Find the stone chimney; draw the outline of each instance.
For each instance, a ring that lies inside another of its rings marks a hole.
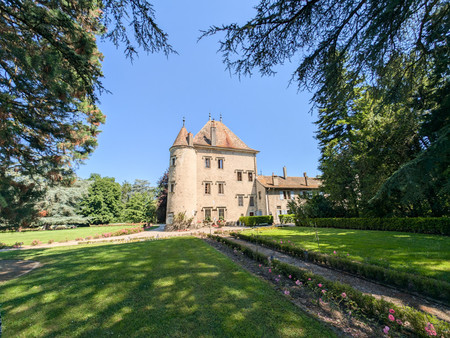
[[[305,181],[305,185],[308,186],[308,179],[307,174],[305,171],[303,174]]]
[[[283,168],[283,171],[284,179],[287,179],[287,170],[285,165]]]
[[[210,133],[211,137],[210,136],[211,140],[211,144],[212,146],[216,146],[217,140],[215,123],[214,120],[211,123],[211,129]]]
[[[192,133],[190,132],[189,131],[187,138],[188,147],[189,146],[193,146],[193,141],[194,137]]]
[[[275,186],[278,186],[279,184],[278,176],[275,176],[273,172],[272,174],[272,178],[274,187]]]

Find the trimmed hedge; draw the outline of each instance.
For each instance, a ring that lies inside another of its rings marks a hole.
[[[301,280],[304,286],[313,289],[319,297],[321,290],[316,287],[317,283],[321,283],[326,287],[327,293],[332,295],[336,298],[345,293],[350,302],[343,302],[339,304],[351,311],[360,311],[367,317],[392,327],[392,322],[388,317],[389,309],[394,309],[396,314],[395,317],[400,318],[405,322],[409,322],[409,328],[403,327],[400,328],[410,334],[423,337],[427,336],[425,329],[429,322],[435,326],[438,336],[445,336],[450,330],[450,324],[433,316],[409,307],[400,307],[383,299],[377,299],[370,295],[366,295],[349,285],[331,281],[309,271],[280,261],[276,259],[270,260],[263,253],[256,252],[245,246],[222,237],[214,235],[208,235],[208,237],[225,244],[240,251],[249,257],[257,261],[268,265],[270,264],[286,277],[291,276],[293,280]],[[311,277],[311,282],[307,281]]]
[[[243,216],[239,218],[239,222],[244,225],[247,226],[252,226],[264,224],[273,224],[273,216],[269,215],[265,215],[267,216]]]
[[[279,215],[280,223],[283,224],[291,223],[295,223],[295,214],[281,214],[283,215]]]
[[[262,245],[316,264],[351,273],[375,281],[399,288],[409,292],[414,292],[425,295],[440,301],[450,302],[450,283],[422,276],[369,264],[365,263],[356,262],[346,258],[329,255],[313,251],[307,251],[306,249],[293,246],[289,244],[281,243],[258,236],[249,236],[239,233],[231,233],[235,237],[247,241]]]
[[[421,217],[417,218],[324,218],[306,219],[295,216],[295,224],[298,226],[312,226],[314,225],[318,227],[329,228],[356,229],[361,230],[371,230],[392,231],[418,233],[431,234],[450,236],[450,218],[446,217],[433,217],[425,218]]]

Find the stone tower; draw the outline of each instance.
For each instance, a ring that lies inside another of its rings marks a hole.
[[[168,184],[167,211],[166,224],[172,224],[174,217],[179,213],[186,213],[186,218],[194,217],[194,223],[197,219],[196,215],[197,205],[197,160],[196,151],[194,147],[194,137],[192,133],[188,133],[183,122],[183,126],[180,131],[170,150],[170,160]]]

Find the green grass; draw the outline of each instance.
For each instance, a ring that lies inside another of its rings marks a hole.
[[[66,336],[87,337],[116,336],[145,337],[333,337],[333,333],[321,323],[305,314],[288,301],[280,292],[273,289],[270,285],[247,272],[199,239],[179,237],[171,239],[139,243],[82,247],[68,247],[7,252],[0,253],[0,259],[33,259],[44,263],[43,267],[19,278],[0,285],[0,295],[4,337]]]
[[[131,227],[126,225],[119,225],[115,226],[95,227],[82,227],[74,229],[60,230],[25,231],[23,232],[0,232],[0,242],[8,245],[12,245],[17,242],[22,242],[26,245],[30,245],[33,240],[39,240],[43,243],[47,243],[50,239],[56,242],[61,242],[69,240],[74,240],[77,238],[84,238],[88,236],[100,235],[104,233],[112,232],[129,227]],[[137,225],[132,227],[138,227]]]
[[[352,230],[347,229],[317,228],[321,252],[332,254],[334,250],[339,255],[347,257],[347,253],[351,259],[418,274],[446,281],[450,281],[450,237],[421,234],[415,234],[400,232]],[[306,227],[287,227],[268,230],[258,231],[259,235],[270,237],[278,241],[282,240],[294,242],[298,246],[310,250],[319,251],[314,230]],[[247,234],[256,233],[252,230],[243,232]]]

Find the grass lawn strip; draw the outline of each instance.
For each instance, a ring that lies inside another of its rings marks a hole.
[[[135,228],[139,226],[116,225],[118,226],[86,227],[80,227],[75,229],[59,230],[26,231],[22,232],[0,232],[0,243],[4,243],[10,246],[14,245],[17,242],[22,242],[26,245],[31,245],[32,240],[38,240],[44,244],[52,240],[56,242],[64,242],[78,238],[84,238],[91,236],[100,235],[104,233],[109,233],[128,228]]]
[[[320,252],[339,255],[358,261],[418,274],[446,281],[450,281],[450,237],[434,235],[404,233],[400,232],[356,230],[325,228],[317,228],[319,238]],[[319,251],[314,228],[302,227],[285,227],[277,228],[243,231],[244,234],[255,234],[272,238],[278,241],[289,241],[308,250]]]
[[[427,336],[425,328],[432,324],[434,332],[436,326],[437,336],[446,336],[450,334],[450,323],[439,320],[435,317],[409,307],[400,307],[394,304],[381,299],[379,300],[370,295],[366,295],[349,285],[327,280],[321,276],[293,265],[282,262],[276,259],[271,259],[263,253],[228,238],[217,236],[208,236],[214,239],[222,242],[241,251],[250,257],[264,264],[267,269],[271,269],[270,273],[280,274],[291,277],[293,281],[297,280],[301,281],[302,285],[310,288],[320,297],[325,299],[330,302],[346,307],[354,312],[359,312],[361,315],[372,319],[396,329],[396,331],[419,336]],[[395,318],[400,319],[400,324],[395,321]],[[346,302],[341,302],[344,297]],[[393,313],[397,313],[394,319]]]
[[[266,283],[253,276],[199,239],[182,237],[172,239],[120,245],[101,245],[86,247],[69,247],[7,252],[0,253],[0,259],[30,259],[41,262],[44,266],[23,276],[0,285],[2,319],[5,337],[54,336],[104,336],[109,335],[156,336],[190,336],[213,337],[237,336],[260,337],[331,337],[335,334],[318,321],[303,313]]]

